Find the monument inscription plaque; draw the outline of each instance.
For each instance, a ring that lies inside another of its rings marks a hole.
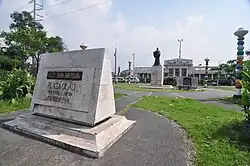
[[[78,81],[82,80],[82,76],[83,72],[81,71],[66,72],[64,71],[48,71],[47,75],[47,79],[52,79],[67,80],[74,80]]]
[[[135,124],[135,121],[128,120],[123,116],[115,115],[115,106],[111,70],[111,61],[105,57],[105,49],[100,49],[95,49],[46,54],[41,56],[40,66],[30,108],[31,113],[18,116],[15,120],[6,122],[2,125],[7,128],[25,133],[30,133],[42,140],[65,147],[74,147],[75,151],[80,151],[93,157],[99,157],[119,138]]]

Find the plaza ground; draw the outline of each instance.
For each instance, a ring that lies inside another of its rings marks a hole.
[[[235,139],[235,131],[232,126],[244,118],[243,113],[226,109],[216,106],[222,103],[205,104],[210,102],[208,98],[225,97],[233,95],[234,91],[229,91],[217,89],[208,89],[202,92],[185,92],[137,91],[115,88],[115,94],[119,94],[116,100],[116,111],[123,114],[127,119],[136,120],[136,125],[110,148],[101,159],[94,160],[38,141],[21,136],[0,128],[0,156],[2,165],[18,165],[22,166],[45,165],[70,165],[74,166],[83,165],[107,165],[114,166],[118,165],[122,166],[133,165],[155,165],[159,166],[168,165],[179,166],[186,165],[189,158],[190,146],[184,139],[185,133],[181,132],[170,119],[174,120],[186,130],[189,137],[194,141],[195,149],[197,154],[196,165],[245,165],[250,162],[247,156],[250,155],[248,149],[243,147],[248,147],[247,142],[238,142]],[[21,112],[12,112],[14,113],[1,115],[0,120],[1,122],[12,119]],[[160,116],[149,111],[157,112],[163,116]],[[140,110],[142,108],[150,111]],[[191,98],[196,100],[185,99]]]

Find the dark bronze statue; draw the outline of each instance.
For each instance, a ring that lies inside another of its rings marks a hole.
[[[160,62],[160,56],[161,54],[157,46],[156,52],[155,50],[153,53],[153,55],[155,59],[154,65],[152,66],[160,66],[161,65]]]

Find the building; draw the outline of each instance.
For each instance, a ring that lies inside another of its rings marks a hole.
[[[202,65],[196,66],[193,65],[193,60],[191,59],[176,58],[174,59],[164,60],[164,79],[167,78],[173,78],[181,76],[184,77],[187,76],[193,76],[198,77],[199,80],[201,80],[205,78],[205,64],[203,67]],[[134,76],[138,77],[141,81],[146,82],[150,82],[151,76],[151,67],[135,67],[134,72]],[[226,78],[226,77],[225,73],[220,73],[215,69],[218,68],[219,70],[219,66],[208,66],[208,79],[217,80],[215,79],[222,78]]]

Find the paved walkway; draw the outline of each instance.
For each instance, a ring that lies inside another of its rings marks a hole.
[[[188,154],[188,148],[183,139],[183,134],[174,127],[168,119],[156,115],[148,111],[144,111],[132,108],[128,110],[124,115],[129,119],[137,121],[136,125],[107,151],[104,156],[98,159],[91,159],[47,144],[42,142],[21,136],[0,128],[0,165],[13,166],[83,166],[131,166],[129,165],[136,166],[182,166],[186,165]],[[132,103],[144,96],[153,95],[175,97],[189,97],[197,99],[205,99],[208,94],[212,95],[213,91],[205,92],[192,92],[182,93],[160,92],[130,92],[116,89],[116,92],[125,93],[129,96],[116,99],[116,106],[117,112],[122,111],[127,105]],[[2,122],[6,119],[8,120],[15,117],[18,113],[14,113],[0,116],[0,122]],[[219,95],[223,96],[228,95],[228,92],[219,92]]]
[[[162,117],[156,115],[148,111],[144,111],[135,109],[130,109],[125,115],[128,119],[135,120],[137,122],[135,126],[109,149],[102,158],[96,159],[91,159],[47,144],[42,142],[20,136],[0,128],[0,165],[7,166],[83,166],[81,165],[88,166],[140,166],[144,165],[161,166],[184,166],[186,162],[188,151],[187,147],[183,140],[183,135],[176,129],[172,126],[170,121]]]

